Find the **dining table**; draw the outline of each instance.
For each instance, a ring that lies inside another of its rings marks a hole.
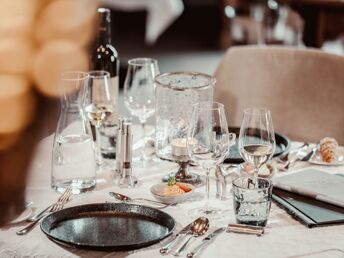
[[[296,220],[285,211],[274,203],[272,203],[268,223],[262,236],[224,232],[217,236],[215,240],[202,251],[199,257],[302,257],[344,257],[344,225],[328,226],[309,228]],[[142,257],[159,258],[164,256],[158,251],[171,237],[171,236],[153,245],[139,249],[128,251],[102,251],[82,249],[71,246],[59,244],[49,239],[38,226],[26,235],[20,236],[15,233],[27,223],[10,224],[0,228],[0,257],[61,257],[65,258],[74,257]],[[156,160],[145,167],[133,166],[133,173],[139,180],[137,188],[121,188],[114,182],[114,172],[110,169],[104,169],[97,172],[97,184],[95,190],[80,194],[75,194],[65,207],[71,207],[79,205],[95,203],[119,202],[109,195],[109,191],[118,192],[134,197],[154,198],[150,191],[150,187],[155,184],[161,182],[162,177],[177,170],[178,165],[172,162],[160,160]],[[50,183],[51,173],[51,161],[53,141],[53,134],[40,141],[35,150],[35,156],[30,167],[30,178],[27,183],[26,200],[33,202],[32,211],[39,211],[56,201],[61,194],[51,189]],[[204,185],[196,188],[193,196],[188,200],[168,207],[162,210],[174,218],[176,225],[174,234],[196,218],[189,215],[188,211],[195,207],[199,207],[204,193]],[[211,197],[216,204],[228,209],[220,218],[214,219],[210,218],[209,233],[220,227],[225,227],[230,223],[236,223],[234,213],[233,202],[230,191],[226,200],[219,200],[215,198],[215,179],[211,177]],[[344,166],[316,166],[306,162],[298,162],[286,172],[279,172],[273,175],[277,177],[301,171],[305,168],[314,167],[332,174],[344,174]],[[134,148],[140,145],[140,132],[139,127],[134,126]],[[188,252],[200,243],[203,237],[199,237],[189,245]],[[190,170],[201,175],[206,174],[203,170],[193,165]],[[291,141],[291,150],[299,147],[303,143]],[[164,257],[174,257],[171,253]],[[186,258],[186,252],[180,255]]]

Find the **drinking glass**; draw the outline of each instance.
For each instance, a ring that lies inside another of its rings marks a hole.
[[[85,114],[91,125],[95,127],[96,143],[96,148],[95,148],[97,160],[97,164],[100,168],[102,166],[101,141],[100,129],[102,125],[106,120],[110,118],[115,108],[115,95],[111,91],[110,73],[104,71],[89,71],[89,80],[87,86],[84,91],[83,98],[83,109]]]
[[[223,162],[228,154],[230,145],[234,142],[235,138],[234,134],[229,133],[225,112],[223,104],[215,102],[200,102],[194,105],[187,137],[187,147],[190,158],[204,169],[206,170],[206,201],[205,206],[194,210],[197,215],[203,215],[218,214],[222,210],[209,206],[209,186],[210,188],[209,179],[210,170]]]
[[[267,223],[271,205],[272,193],[272,184],[270,180],[262,178],[256,178],[257,184],[252,186],[252,178],[248,177],[240,177],[232,182],[233,188],[233,198],[234,212],[238,223],[265,227]]]
[[[60,88],[63,93],[61,100],[60,113],[54,137],[53,149],[52,154],[51,187],[57,191],[62,192],[67,188],[71,187],[74,194],[90,190],[94,188],[96,184],[96,165],[91,130],[90,126],[86,121],[82,111],[81,100],[81,94],[86,86],[88,81],[88,74],[83,72],[66,72],[61,75]]]
[[[155,76],[159,74],[158,62],[156,60],[148,58],[136,58],[128,61],[128,68],[126,77],[124,85],[124,95],[125,105],[132,115],[137,117],[141,123],[142,129],[143,141],[144,145],[141,151],[140,161],[144,162],[148,160],[145,152],[146,146],[146,141],[145,126],[147,119],[153,115],[155,111],[155,89],[154,80]]]
[[[252,165],[254,169],[254,177],[257,178],[258,176],[259,168],[264,164],[270,159],[271,159],[275,150],[275,135],[270,111],[264,108],[251,108],[244,110],[243,118],[240,130],[239,139],[238,143],[239,149],[241,155],[244,160]]]

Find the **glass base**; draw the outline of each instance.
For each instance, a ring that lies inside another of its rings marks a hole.
[[[230,211],[231,210],[223,209],[216,207],[209,206],[207,207],[200,207],[192,209],[188,211],[188,215],[191,217],[199,217],[203,216],[212,219],[219,219],[224,218]]]
[[[155,164],[159,164],[161,161],[162,160],[158,158],[154,155],[150,155],[148,156],[143,156],[133,157],[132,160],[133,163],[136,167],[145,168]]]
[[[66,188],[71,187],[72,189],[72,193],[74,194],[78,194],[90,191],[94,189],[96,185],[96,179],[92,177],[93,178],[79,179],[75,179],[61,180],[53,179],[51,185],[52,189],[55,189],[53,190],[63,193]]]
[[[254,220],[242,220],[237,218],[237,220],[236,218],[237,223],[242,224],[254,226],[258,226],[265,227],[267,224],[267,219],[263,220],[258,220],[260,221]]]
[[[134,176],[126,176],[125,178],[121,178],[119,181],[119,187],[122,188],[134,188],[138,186],[138,181],[136,177]]]
[[[101,167],[103,169],[114,169],[116,166],[116,160],[114,159],[108,159],[103,157]]]

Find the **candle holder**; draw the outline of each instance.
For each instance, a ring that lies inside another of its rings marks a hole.
[[[173,172],[163,177],[163,182],[168,182],[169,178],[171,177],[175,177],[176,181],[179,182],[190,183],[188,184],[198,185],[202,183],[201,177],[199,175],[189,172],[189,167],[190,163],[189,156],[177,156],[176,158],[175,156],[173,161],[179,165],[179,167],[177,172]]]
[[[156,142],[155,140],[156,155],[162,159],[172,161],[178,163],[179,167],[178,171],[166,176],[163,180],[167,180],[171,176],[175,176],[176,180],[180,182],[184,182],[194,184],[201,184],[200,176],[189,172],[188,168],[190,161],[188,154],[186,142],[187,132],[190,121],[193,105],[198,102],[203,101],[213,101],[213,90],[216,81],[214,77],[206,74],[194,72],[175,72],[173,73],[167,73],[159,75],[155,78],[156,90]],[[190,139],[188,141],[190,145]]]

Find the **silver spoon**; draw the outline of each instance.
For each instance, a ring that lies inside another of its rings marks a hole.
[[[200,236],[205,234],[207,231],[209,227],[209,222],[208,218],[204,217],[201,217],[197,219],[191,224],[190,229],[192,234],[191,235],[185,243],[175,251],[174,256],[179,256],[182,251],[185,250],[188,245],[192,239]]]
[[[147,201],[156,204],[162,205],[166,205],[166,203],[161,202],[149,199],[143,198],[132,198],[128,196],[115,192],[109,192],[109,195],[123,202],[127,202],[140,201]]]

